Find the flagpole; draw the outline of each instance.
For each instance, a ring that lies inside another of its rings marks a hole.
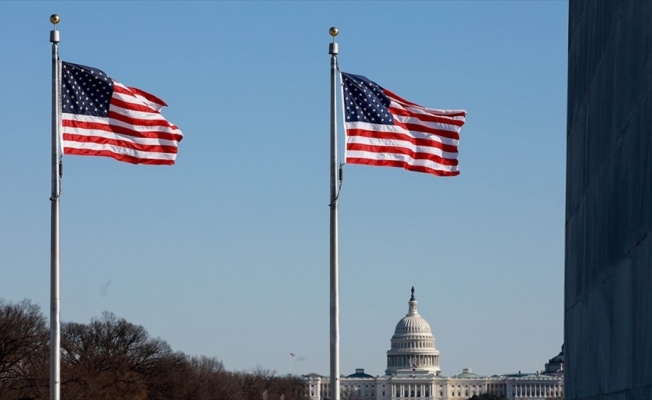
[[[51,269],[50,326],[50,400],[60,400],[60,341],[60,287],[59,282],[60,278],[59,263],[59,212],[60,178],[61,169],[59,152],[60,118],[60,67],[58,50],[59,36],[56,26],[61,19],[58,15],[52,14],[49,21],[54,25],[50,35],[50,41],[52,45],[52,140],[51,179]]]
[[[337,75],[337,64],[338,44],[334,41],[339,31],[337,27],[330,27],[329,34],[333,37],[333,41],[329,45],[329,53],[331,57],[331,125],[330,129],[331,135],[330,192],[330,305],[330,366],[331,400],[340,400],[339,346],[339,302],[338,271],[338,179],[337,141],[336,100],[337,87],[336,83]]]

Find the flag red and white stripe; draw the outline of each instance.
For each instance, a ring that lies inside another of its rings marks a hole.
[[[459,174],[458,165],[458,147],[461,128],[465,122],[466,110],[443,110],[427,108],[406,100],[362,76],[342,73],[346,136],[346,163],[399,167],[414,171],[429,173],[440,176],[454,176]]]
[[[126,86],[113,80],[101,71],[93,68],[69,63],[63,63],[63,81],[62,146],[64,154],[72,155],[105,156],[121,161],[137,164],[172,165],[175,161],[179,142],[184,136],[177,126],[166,120],[158,111],[167,104],[157,97],[140,89]],[[91,89],[99,86],[98,95]]]

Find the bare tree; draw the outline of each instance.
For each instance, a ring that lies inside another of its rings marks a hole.
[[[200,356],[189,356],[188,361],[191,366],[198,374],[203,375],[215,374],[225,371],[223,363],[214,357]]]
[[[93,319],[89,325],[74,323],[65,323],[62,328],[62,360],[65,364],[65,371],[62,367],[62,392],[66,394],[66,398],[83,400],[88,399],[98,400],[105,399],[127,398],[135,400],[147,399],[148,385],[148,378],[160,370],[159,361],[173,353],[164,340],[150,338],[147,332],[142,326],[134,325],[121,318],[117,318],[113,313],[104,312],[101,318]]]
[[[119,399],[142,400],[207,400],[211,399],[232,400],[260,400],[264,393],[268,400],[303,400],[308,399],[304,380],[299,377],[276,377],[274,372],[260,367],[250,371],[229,372],[217,358],[202,356],[188,356],[181,352],[174,352],[164,340],[150,337],[145,328],[106,312],[101,317],[92,319],[89,324],[69,322],[62,325],[61,360],[62,398],[73,400],[110,400]],[[0,299],[0,400],[36,400],[47,399],[49,390],[49,335],[45,320],[38,307],[26,300],[17,304],[6,303]]]
[[[269,387],[269,400],[303,400],[308,399],[308,390],[304,381],[301,377],[295,376],[288,376],[286,377],[276,377],[271,380]]]
[[[223,363],[216,358],[203,356],[188,356],[186,360],[193,374],[185,382],[188,387],[187,391],[191,394],[193,399],[228,399],[232,394],[231,377],[225,369]]]
[[[357,386],[353,385],[342,385],[341,389],[340,390],[340,396],[342,400],[350,400],[359,399],[361,398],[359,389]]]
[[[147,388],[148,400],[160,400],[195,399],[199,400],[205,398],[196,396],[198,384],[196,376],[191,366],[187,360],[187,356],[183,352],[161,351],[152,361],[144,376],[147,383]]]
[[[0,300],[0,398],[5,399],[24,398],[28,399],[40,397],[41,391],[46,384],[47,374],[44,365],[48,356],[48,332],[45,319],[41,313],[39,307],[28,300],[24,300],[18,303],[10,303]]]

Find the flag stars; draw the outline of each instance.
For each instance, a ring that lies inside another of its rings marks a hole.
[[[109,104],[113,90],[113,82],[103,73],[96,69],[68,63],[63,63],[63,85],[62,96],[63,112],[74,113],[104,117],[108,115]]]
[[[350,75],[342,73],[344,101],[347,106],[345,109],[345,117],[347,121],[352,122],[358,121],[379,124],[393,124],[393,119],[388,108],[390,101],[388,97],[382,92],[382,88],[365,78],[360,76]]]

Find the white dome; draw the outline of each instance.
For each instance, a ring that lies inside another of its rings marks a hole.
[[[433,335],[429,324],[424,318],[420,316],[417,310],[417,302],[414,296],[414,288],[412,288],[412,294],[409,303],[409,309],[407,315],[398,322],[391,340],[391,348],[387,353],[387,365],[386,374],[390,375],[407,373],[412,374],[417,374],[432,373],[438,375],[441,370],[439,366],[439,352],[435,346],[435,339]]]
[[[432,335],[432,332],[429,323],[422,317],[417,313],[416,308],[412,314],[412,312],[408,313],[405,317],[398,322],[395,329],[394,337],[410,334],[423,334]]]

